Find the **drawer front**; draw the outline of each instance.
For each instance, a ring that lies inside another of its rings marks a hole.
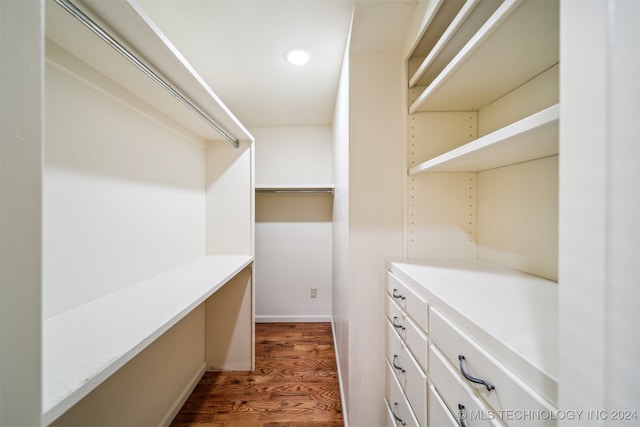
[[[394,418],[397,422],[396,424],[408,427],[420,427],[420,425],[413,413],[405,396],[402,391],[398,382],[393,372],[393,369],[389,363],[385,363],[386,367],[385,376],[385,397]]]
[[[387,271],[387,291],[400,307],[403,308],[424,331],[428,331],[428,306],[426,300],[411,289],[395,276]]]
[[[511,411],[538,411],[536,413],[551,413],[555,408],[508,370],[488,353],[474,342],[463,332],[436,310],[431,308],[430,317],[431,335],[432,341],[461,375],[459,355],[464,356],[463,367],[468,375],[481,379],[496,387],[492,390],[488,390],[487,386],[466,380],[468,385],[479,395],[498,413],[513,413]],[[542,420],[536,420],[538,425],[551,426],[556,424],[554,420]],[[509,420],[509,425],[518,425],[517,420]]]
[[[395,420],[394,415],[391,410],[391,407],[389,401],[385,398],[386,409],[385,414],[386,412],[387,416],[385,420],[385,427],[398,427]]]
[[[427,359],[428,351],[428,341],[427,336],[413,321],[393,300],[389,295],[385,300],[386,310],[387,317],[398,334],[406,344],[410,351],[424,371],[426,372],[428,367]]]
[[[428,422],[428,426],[441,427],[458,427],[459,424],[447,408],[446,405],[436,390],[433,385],[429,385],[428,396],[429,415]]]
[[[497,414],[493,411],[488,409],[482,402],[463,381],[442,354],[431,344],[429,349],[430,367],[430,377],[437,391],[442,398],[449,411],[457,417],[462,417],[467,427],[478,426],[500,426],[502,424]]]
[[[386,357],[388,362],[393,368],[396,378],[404,392],[415,415],[421,425],[427,425],[427,377],[398,335],[387,318],[386,327]]]

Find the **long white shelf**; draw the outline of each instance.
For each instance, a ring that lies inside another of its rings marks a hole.
[[[557,402],[557,362],[558,288],[557,283],[498,265],[477,259],[431,259],[427,260],[394,258],[386,260],[386,268],[399,278],[425,296],[429,304],[443,313],[483,347],[506,364],[513,371],[541,394],[553,402]]]
[[[409,175],[414,175],[425,172],[475,172],[523,162],[558,154],[558,139],[559,105],[555,105],[518,121],[441,155],[426,161],[409,169]]]
[[[166,80],[197,107],[213,119],[237,140],[254,142],[254,138],[144,11],[135,0],[70,0],[84,13],[110,34],[160,76]],[[52,0],[47,0],[46,5],[46,37],[148,104],[182,126],[206,140],[223,140],[222,136],[173,96],[166,92],[161,86],[146,75],[64,9]]]
[[[43,324],[43,422],[48,425],[81,399],[204,301],[254,260],[252,256],[203,256],[178,267],[45,320]]]
[[[420,111],[476,111],[511,91],[555,64],[559,61],[559,5],[557,0],[540,1],[532,0],[505,0],[504,2],[442,71],[410,106],[410,114]]]

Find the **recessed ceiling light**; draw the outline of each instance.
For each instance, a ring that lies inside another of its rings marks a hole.
[[[295,48],[287,51],[285,55],[288,62],[294,65],[299,66],[304,65],[309,62],[311,58],[311,54],[308,50],[301,48]]]

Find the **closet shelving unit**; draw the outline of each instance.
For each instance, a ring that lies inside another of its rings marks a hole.
[[[558,154],[558,136],[559,106],[555,105],[544,110],[527,117],[468,143],[422,163],[409,169],[409,175],[414,175],[425,172],[472,172],[486,170],[551,156]]]
[[[252,266],[253,260],[253,137],[150,19],[134,0],[116,1],[75,1],[71,4],[49,0],[46,4],[46,63],[84,81],[84,75],[92,75],[89,85],[130,106],[176,133],[185,137],[214,156],[212,173],[222,182],[208,189],[202,184],[201,207],[216,202],[225,204],[234,219],[228,220],[202,212],[209,232],[242,242],[219,241],[212,243],[203,236],[206,248],[201,256],[140,281],[45,318],[43,322],[43,422],[47,426],[76,404],[164,333],[234,279],[238,273]],[[175,93],[169,92],[64,9],[64,5],[77,8],[163,81],[170,84]],[[241,332],[253,339],[253,312],[245,322],[252,329]],[[49,289],[45,273],[45,295],[57,291]],[[245,358],[253,363],[253,349]],[[74,123],[63,123],[59,126],[73,127]],[[253,293],[252,278],[248,286]]]
[[[543,409],[557,407],[557,175],[559,108],[558,101],[559,25],[559,2],[524,0],[443,0],[427,11],[407,55],[407,185],[406,254],[404,259],[388,259],[386,269],[422,295],[431,307],[444,314],[481,348],[493,357],[531,390]],[[491,394],[480,393],[494,409],[501,402],[492,402]],[[455,402],[447,402],[452,417],[456,418]],[[446,388],[444,384],[433,384],[434,393]],[[443,343],[430,342],[436,348]]]
[[[144,11],[134,0],[111,1],[107,2],[77,0],[70,4],[82,7],[82,11],[100,27],[110,29],[110,34],[116,37],[117,41],[166,81],[172,83],[177,90],[210,117],[234,139],[252,141],[253,137]],[[221,140],[221,134],[204,121],[175,97],[166,91],[107,43],[91,32],[79,21],[73,17],[53,0],[47,0],[47,38],[93,68],[100,71],[124,89],[142,99],[164,114],[163,119],[171,118],[178,127],[188,129],[204,140]]]
[[[456,17],[450,26],[456,29],[455,34],[461,34],[460,40],[446,32],[443,36],[453,41],[466,42],[446,64],[433,80],[428,80],[428,85],[412,103],[409,109],[410,114],[420,111],[478,111],[558,63],[558,49],[548,49],[557,39],[557,21],[548,19],[549,9],[558,7],[555,2],[529,2],[521,0],[505,0],[476,32],[475,29],[478,24],[475,20],[469,21],[475,16],[472,10],[467,21],[458,24]],[[428,75],[429,67],[425,68],[421,66],[411,79],[410,88],[421,82],[422,76]],[[499,2],[483,0],[473,10],[478,12],[490,11]],[[442,52],[435,55],[448,57],[452,54],[442,47]],[[460,16],[467,11],[464,7],[459,14]],[[466,3],[477,3],[470,0]]]

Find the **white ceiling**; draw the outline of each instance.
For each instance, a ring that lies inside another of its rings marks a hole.
[[[354,8],[354,28],[351,44],[352,52],[401,50],[410,17],[417,0],[137,0],[142,7],[236,116],[247,126],[322,126],[331,124],[341,66]],[[303,47],[312,52],[312,61],[305,66],[299,67],[288,64],[284,57],[285,50],[294,47]]]

